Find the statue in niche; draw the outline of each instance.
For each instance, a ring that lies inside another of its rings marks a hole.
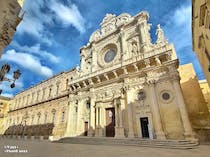
[[[137,44],[136,42],[132,42],[131,44],[132,46],[132,50],[131,50],[134,55],[138,53],[138,49]]]
[[[164,35],[164,33],[161,27],[160,28],[160,23],[159,25],[158,23],[156,32],[157,38],[156,44],[157,42],[157,44],[162,43],[166,43],[167,41]]]
[[[80,71],[80,67],[77,63],[76,69],[78,73]]]
[[[156,56],[155,61],[157,65],[161,65],[161,62],[159,58],[157,57]]]

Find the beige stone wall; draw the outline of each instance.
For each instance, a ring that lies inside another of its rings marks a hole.
[[[210,89],[208,84],[206,80],[199,80],[199,84],[205,99],[205,100],[207,103],[208,109],[210,113]]]
[[[53,136],[64,136],[66,128],[66,124],[68,112],[68,91],[67,86],[70,79],[74,76],[75,71],[73,68],[71,71],[63,72],[48,79],[43,81],[36,85],[16,95],[12,101],[10,107],[10,111],[7,120],[7,124],[6,128],[13,125],[23,124],[24,125],[34,125],[39,124],[54,123],[55,126],[53,130]]]
[[[193,45],[193,49],[197,55],[198,58],[203,70],[207,80],[207,81],[210,86],[210,74],[209,70],[210,62],[210,24],[210,0],[192,0],[192,25]]]
[[[6,97],[0,96],[0,135],[3,134],[6,128],[7,115],[8,115],[9,108],[10,102],[11,104],[11,99]]]
[[[203,90],[204,92],[204,89],[200,88],[200,85],[197,78],[194,70],[192,64],[188,64],[180,66],[179,70],[181,78],[181,85],[184,97],[188,111],[191,123],[196,134],[196,137],[200,139],[202,141],[206,141],[210,140],[210,115],[208,111],[207,102],[202,91]],[[209,86],[206,84],[207,86],[203,85],[205,87]]]
[[[201,89],[196,75],[192,64],[190,63],[191,64],[186,64],[179,67],[180,77],[181,77],[181,81],[180,81],[183,92],[184,97],[188,110],[189,114],[191,115],[195,114],[204,113],[208,112],[207,105],[206,101],[205,100]]]

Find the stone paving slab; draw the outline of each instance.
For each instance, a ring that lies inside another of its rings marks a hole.
[[[143,147],[127,146],[116,146],[94,145],[73,144],[63,143],[52,143],[48,141],[34,140],[27,140],[5,139],[0,139],[0,157],[209,157],[210,151],[210,145],[200,145],[197,149],[179,150],[174,149],[154,148]],[[17,151],[23,151],[21,152],[15,152]]]

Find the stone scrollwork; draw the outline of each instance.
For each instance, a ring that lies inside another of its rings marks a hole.
[[[157,73],[153,72],[147,72],[147,78],[146,76],[147,82],[146,80],[147,84],[150,84],[148,85],[153,84],[157,83],[159,77]]]
[[[126,14],[128,13],[124,13],[122,14],[118,16],[117,16],[113,14],[106,14],[105,18],[103,19],[101,25],[100,23],[101,29],[99,30],[95,30],[97,31],[93,32],[89,40],[90,43],[94,41],[98,41],[100,39],[104,36],[105,36],[109,33],[116,30],[117,28],[118,27],[128,22],[134,18],[130,16],[132,15]]]
[[[131,20],[132,20],[132,19],[131,15],[127,13],[122,13],[124,14],[119,15],[117,19],[116,25],[119,26]]]
[[[101,36],[101,34],[100,30],[97,30],[93,33],[92,34],[90,37],[89,43],[90,42],[91,42],[99,40]]]

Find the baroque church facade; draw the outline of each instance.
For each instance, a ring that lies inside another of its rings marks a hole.
[[[180,84],[180,76],[178,71],[179,63],[176,53],[172,44],[169,44],[164,35],[162,28],[158,24],[156,32],[157,39],[155,43],[152,43],[149,31],[151,26],[148,22],[149,17],[148,13],[143,11],[134,16],[124,13],[118,16],[111,14],[107,14],[100,25],[100,29],[95,31],[91,36],[87,45],[80,48],[80,67],[77,67],[67,72],[63,72],[28,89],[16,95],[12,101],[5,126],[7,127],[19,124],[30,125],[37,124],[54,123],[53,137],[75,137],[80,136],[101,137],[130,138],[134,137],[156,139],[193,139],[194,135],[183,96]]]

